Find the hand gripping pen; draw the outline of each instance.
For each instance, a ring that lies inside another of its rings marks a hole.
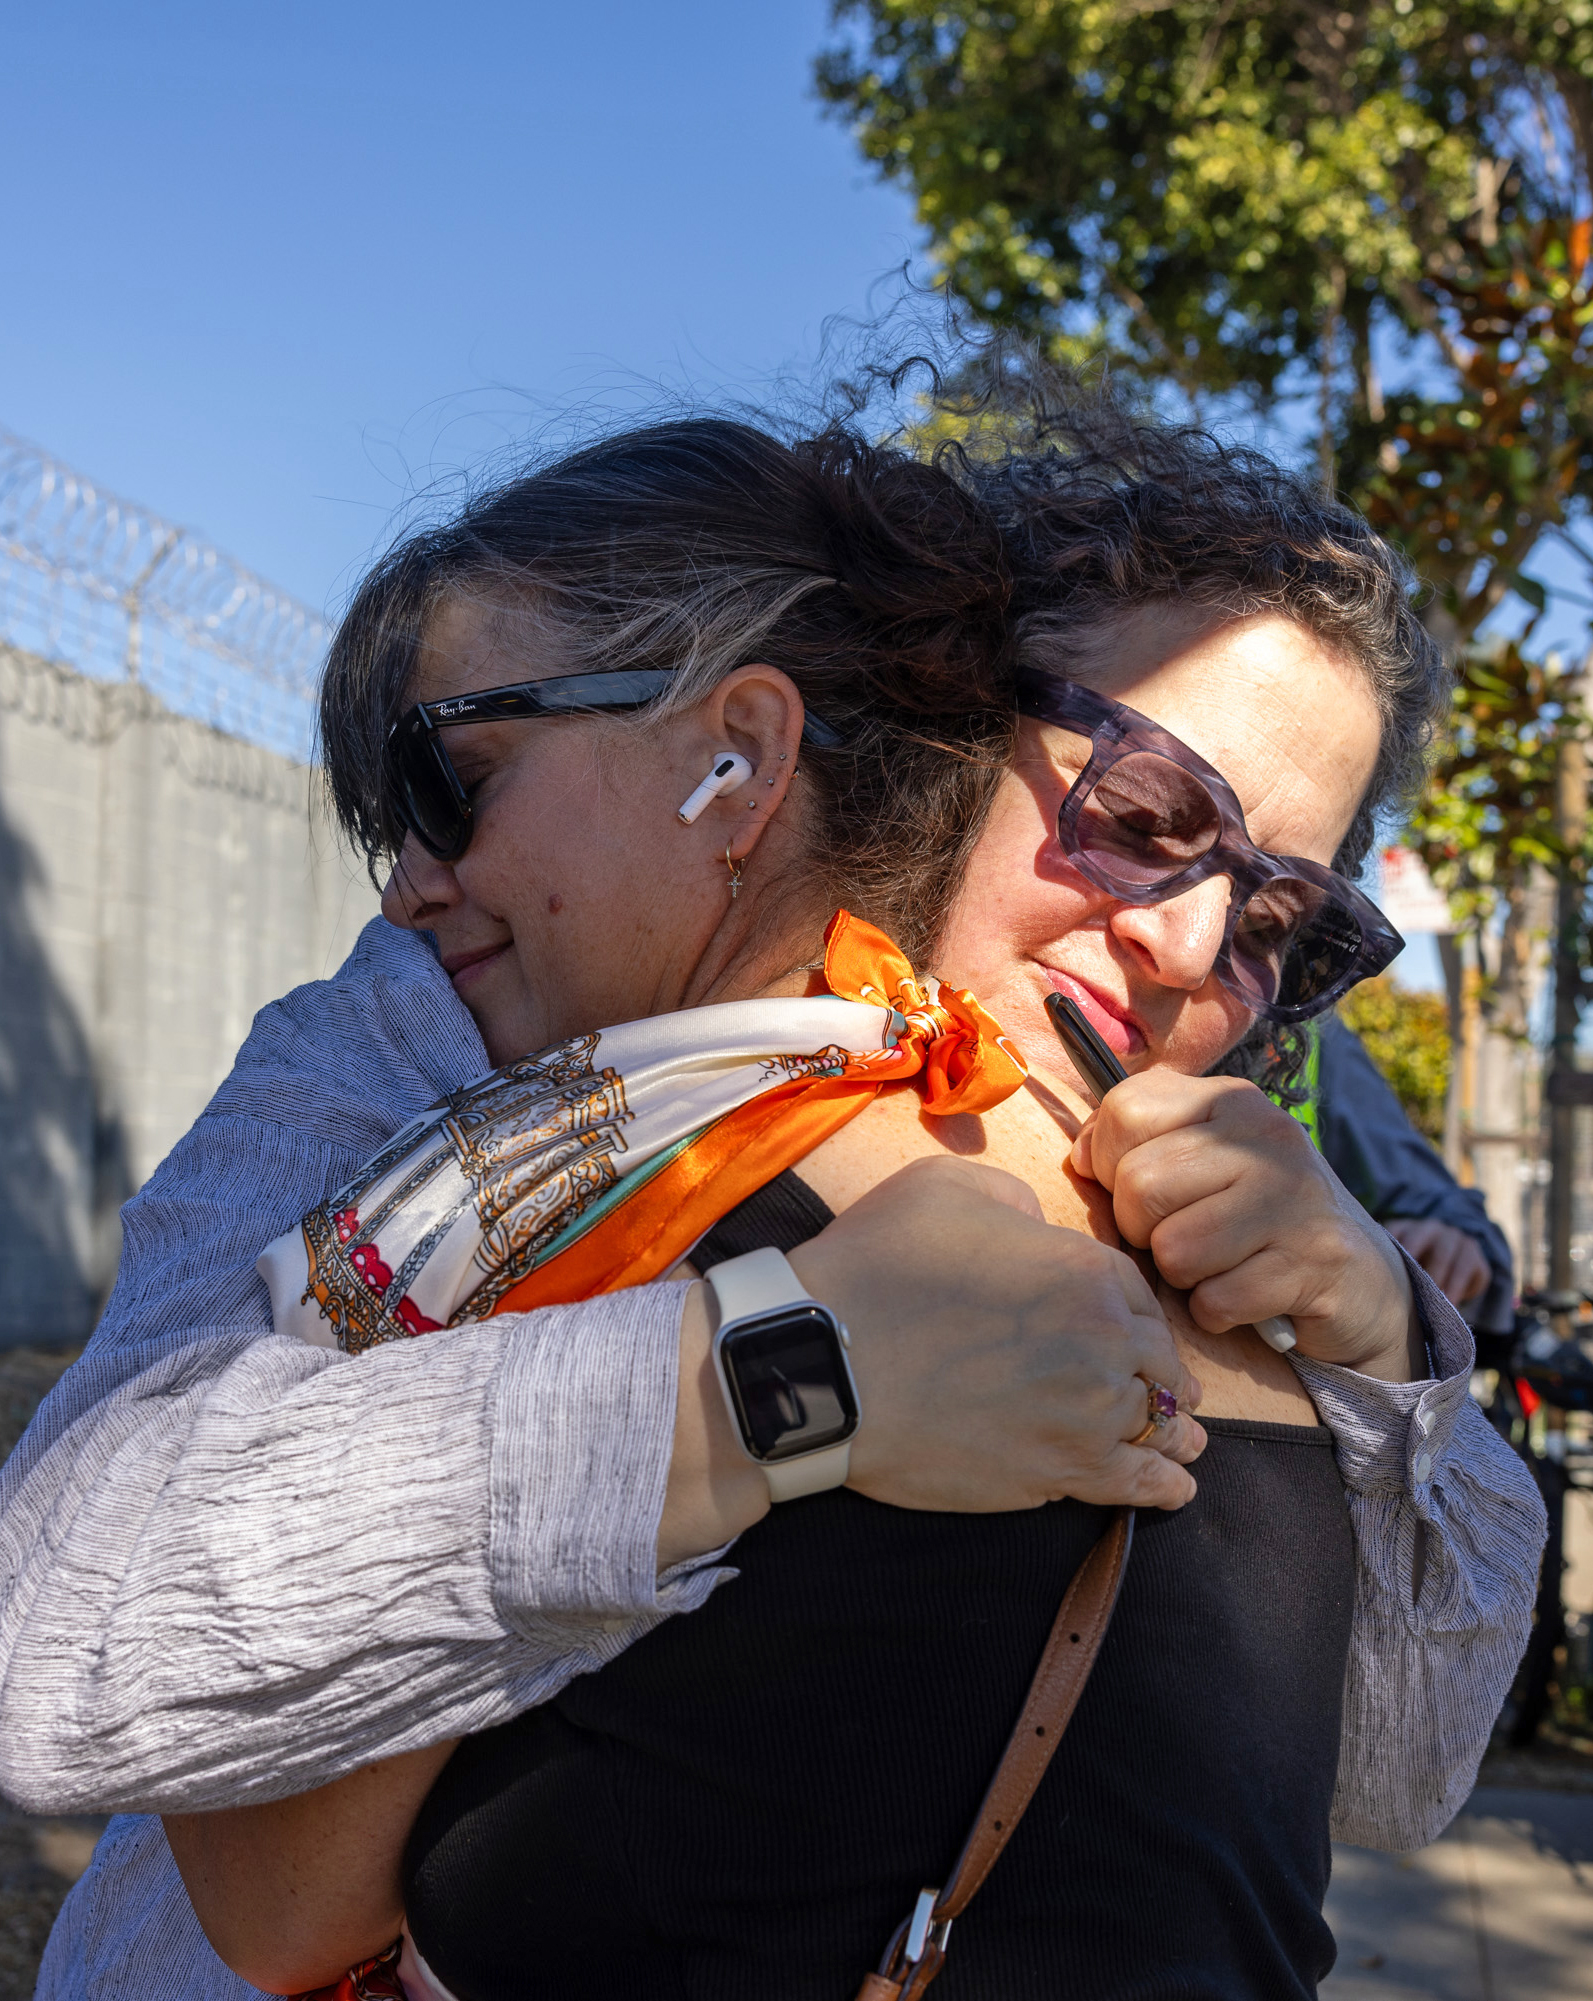
[[[1113,1087],[1125,1080],[1127,1074],[1113,1051],[1099,1035],[1075,1001],[1054,992],[1046,997],[1045,1006],[1053,1027],[1084,1083],[1099,1103]],[[1264,1340],[1280,1354],[1295,1348],[1297,1336],[1292,1321],[1285,1314],[1260,1318],[1254,1324]]]

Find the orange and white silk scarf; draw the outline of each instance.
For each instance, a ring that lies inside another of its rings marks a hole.
[[[971,995],[919,977],[880,931],[841,911],[827,928],[823,994],[692,1009],[575,1037],[467,1084],[404,1128],[330,1200],[267,1249],[258,1265],[271,1290],[276,1330],[353,1353],[439,1328],[642,1284],[666,1274],[722,1216],[857,1115],[885,1087],[912,1085],[932,1115],[986,1111],[1010,1095],[1027,1075],[1022,1057]]]

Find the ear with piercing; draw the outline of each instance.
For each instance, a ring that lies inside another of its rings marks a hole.
[[[726,750],[717,754],[707,775],[677,810],[681,823],[693,824],[712,800],[750,781],[754,770],[748,760],[739,754]]]

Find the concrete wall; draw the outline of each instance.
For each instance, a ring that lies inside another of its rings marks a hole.
[[[334,970],[375,908],[374,892],[329,829],[306,768],[168,711],[142,687],[94,680],[0,645],[0,1345],[81,1337],[89,1330],[114,1270],[119,1241],[116,1212],[198,1114],[226,1072],[257,1008],[295,985]]]

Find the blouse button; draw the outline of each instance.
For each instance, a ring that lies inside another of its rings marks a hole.
[[[1415,1478],[1418,1484],[1425,1484],[1430,1478],[1432,1471],[1432,1459],[1428,1453],[1424,1452],[1416,1457],[1413,1469]]]

